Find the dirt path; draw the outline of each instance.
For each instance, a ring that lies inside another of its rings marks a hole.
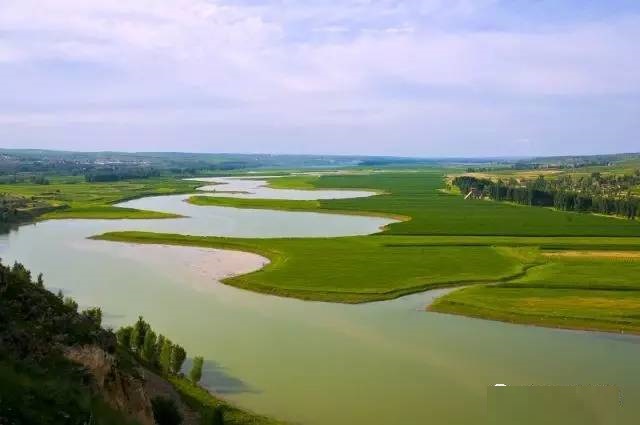
[[[151,398],[161,396],[174,400],[180,411],[183,417],[183,425],[200,425],[200,415],[184,403],[177,392],[171,384],[156,374],[146,369],[141,368],[140,372],[144,379],[145,383],[144,388]]]

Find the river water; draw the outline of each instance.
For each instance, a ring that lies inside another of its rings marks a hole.
[[[162,333],[184,346],[190,355],[202,355],[206,359],[203,383],[233,402],[257,412],[304,424],[373,425],[482,424],[487,408],[487,392],[493,384],[532,385],[618,384],[626,402],[616,423],[635,424],[640,415],[637,386],[640,381],[640,337],[546,329],[425,312],[423,307],[446,289],[411,295],[396,300],[356,305],[346,305],[288,299],[250,292],[220,284],[217,280],[230,274],[256,270],[265,260],[253,254],[195,248],[137,245],[89,240],[89,236],[117,230],[141,230],[199,235],[251,237],[356,235],[376,232],[389,219],[309,213],[194,206],[183,202],[186,195],[145,198],[127,202],[122,206],[183,214],[189,218],[156,220],[54,220],[25,225],[0,237],[0,255],[5,262],[20,261],[35,273],[44,273],[46,286],[74,297],[82,307],[97,305],[103,307],[105,324],[115,327],[133,322],[140,314]],[[258,197],[282,197],[278,190],[263,188],[258,180],[217,179],[216,191],[260,192]],[[372,193],[341,191],[288,191],[287,197],[302,199],[367,196]]]

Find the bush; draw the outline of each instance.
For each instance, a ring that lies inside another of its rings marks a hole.
[[[203,361],[203,357],[197,356],[195,358],[194,356],[192,368],[190,372],[190,378],[193,383],[198,383],[200,380],[202,376]]]
[[[208,425],[224,425],[224,408],[220,407],[210,408],[203,412],[202,423]]]
[[[155,421],[159,425],[180,425],[183,419],[174,401],[171,399],[163,397],[154,397],[151,402]]]

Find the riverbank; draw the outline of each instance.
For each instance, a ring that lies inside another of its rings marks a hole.
[[[204,237],[138,232],[116,232],[100,235],[95,239],[126,242],[208,247],[254,252],[269,258],[272,262],[260,271],[224,279],[226,284],[262,293],[308,300],[347,303],[359,303],[384,300],[440,287],[467,285],[477,285],[447,294],[432,305],[429,310],[519,323],[571,328],[620,332],[638,332],[640,323],[634,312],[640,305],[640,284],[636,278],[640,271],[637,251],[627,251],[630,257],[624,257],[619,250],[616,256],[599,255],[599,251],[587,260],[580,256],[550,255],[539,247],[546,242],[555,242],[554,249],[603,246],[600,238],[546,238],[542,240],[511,238],[496,241],[489,238],[442,238],[374,236],[341,238],[251,239]],[[612,238],[607,241],[612,249],[628,246],[631,241],[624,238]],[[348,252],[360,252],[359,260],[349,256]],[[614,268],[616,278],[610,278]]]
[[[483,319],[526,325],[577,330],[640,334],[640,322],[637,317],[637,313],[640,309],[640,291],[560,289],[531,288],[519,289],[507,286],[493,285],[480,285],[455,291],[435,300],[426,310],[435,312],[453,314]]]
[[[35,220],[60,219],[150,219],[179,218],[179,215],[153,211],[146,211],[129,208],[122,208],[114,205],[130,200],[151,196],[193,193],[201,183],[169,177],[158,177],[110,182],[86,182],[82,176],[67,176],[65,177],[52,177],[49,184],[45,185],[26,183],[6,184],[2,186],[2,191],[8,194],[21,196],[49,207],[33,218]]]
[[[411,217],[398,214],[371,211],[343,210],[329,209],[324,207],[319,200],[299,200],[277,199],[249,198],[241,198],[221,196],[208,196],[196,195],[188,198],[186,201],[193,205],[202,206],[213,206],[239,208],[276,210],[289,211],[312,212],[331,214],[365,216],[389,218],[398,221],[409,221]]]
[[[507,220],[501,233],[484,236],[421,236],[419,231],[406,240],[393,239],[380,244],[378,256],[357,250],[375,261],[384,261],[383,247],[428,248],[438,245],[452,251],[436,265],[425,262],[425,269],[413,276],[414,281],[422,279],[424,283],[408,286],[396,281],[386,291],[367,292],[362,288],[365,284],[335,284],[322,291],[285,287],[271,280],[269,270],[259,276],[260,282],[254,277],[231,280],[225,283],[261,292],[304,299],[351,303],[388,299],[434,287],[487,282],[502,282],[516,293],[502,298],[481,290],[454,291],[432,306],[432,310],[488,319],[549,326],[624,332],[633,331],[638,325],[633,315],[615,314],[618,306],[632,305],[639,288],[634,277],[640,270],[637,255],[593,256],[577,263],[574,256],[549,253],[550,249],[598,251],[620,248],[627,251],[640,251],[637,238],[592,238],[593,234],[617,234],[620,229],[615,219],[549,211],[554,216],[557,227],[552,221],[545,232],[554,226],[558,233],[550,237],[528,236],[501,236],[506,228],[511,233],[518,229]],[[356,213],[355,205],[369,204],[375,209],[383,204],[372,202],[386,196],[345,200],[285,200],[198,196],[189,200],[196,205],[292,210],[335,211],[350,211],[336,208],[338,204],[346,204]],[[542,274],[532,267],[533,272],[495,274],[485,279],[482,266],[458,263],[455,259],[469,258],[468,248],[474,246],[490,249],[501,245],[514,254],[517,247],[531,247],[529,258],[520,258],[519,267],[524,271],[537,264],[544,265]],[[328,176],[298,176],[273,179],[268,182],[278,188],[293,188],[328,187],[324,180],[333,180],[338,187],[372,187],[370,180],[386,181],[387,204],[395,204],[393,198],[405,196],[389,189],[399,176],[332,175]],[[461,197],[441,192],[434,183],[434,191],[428,198],[434,201],[434,192],[440,204],[444,201],[451,202],[451,213],[431,217],[441,226],[456,216],[454,205]],[[499,215],[490,219],[493,224],[500,218],[500,213],[517,211],[523,218],[532,219],[540,214],[534,209],[506,205],[493,210]],[[483,202],[465,202],[464,206],[471,223],[487,204]],[[457,269],[447,277],[433,275],[434,269],[453,265]],[[345,275],[369,275],[370,265],[361,265],[356,269],[345,271]],[[607,290],[612,301],[603,306],[596,290]],[[434,206],[425,205],[416,218],[421,223]],[[389,225],[383,233],[396,233],[405,223]],[[201,241],[170,238],[174,244],[205,243]],[[459,278],[461,270],[475,270],[478,276]],[[242,248],[265,250],[265,246],[248,246],[245,241]],[[305,277],[315,272],[314,266],[307,264]],[[611,316],[590,308],[596,303]],[[586,225],[594,219],[600,225],[596,228]],[[476,295],[472,303],[469,297],[459,299],[470,293]],[[634,230],[638,227],[624,223],[624,227]],[[332,258],[334,264],[349,260]],[[435,183],[434,175],[422,175]],[[329,279],[329,273],[322,272],[323,279]],[[513,305],[529,303],[528,308]],[[401,260],[393,267],[404,267]],[[147,235],[145,243],[149,243],[152,236]],[[570,291],[569,297],[559,290]],[[405,205],[415,205],[415,199]],[[467,225],[470,234],[475,229]],[[562,220],[568,225],[561,229]],[[347,186],[345,180],[354,183]]]
[[[537,237],[376,235],[350,238],[321,236],[354,231],[350,224],[337,229],[338,216],[259,210],[197,207],[184,203],[185,196],[141,198],[126,207],[183,213],[190,218],[175,220],[121,221],[94,220],[54,220],[20,228],[7,238],[2,256],[8,261],[24,259],[32,270],[44,273],[51,285],[73,295],[81,305],[102,305],[110,326],[117,327],[132,321],[141,313],[165,335],[178,336],[188,351],[215,360],[204,373],[202,383],[237,405],[266,415],[306,424],[419,424],[435,420],[444,423],[472,423],[486,408],[486,383],[502,382],[547,385],[568,382],[617,382],[624,388],[638,375],[635,338],[608,337],[584,332],[559,332],[548,329],[506,325],[500,322],[423,312],[431,295],[419,293],[389,301],[352,305],[303,301],[282,297],[270,297],[213,282],[205,272],[200,256],[175,255],[184,248],[155,245],[116,244],[85,239],[92,235],[133,229],[187,235],[228,235],[239,243],[261,241],[260,247],[288,255],[295,248],[296,256],[284,259],[276,273],[262,271],[253,273],[253,279],[279,279],[295,270],[298,280],[283,283],[306,291],[320,285],[356,285],[355,292],[372,292],[368,280],[378,285],[384,280],[394,289],[446,281],[435,272],[466,273],[469,280],[484,272],[491,277],[522,271],[522,265],[556,245],[574,249],[587,246],[615,247],[615,252],[638,248],[638,237]],[[309,226],[315,230],[299,247],[277,242],[306,234]],[[552,267],[547,271],[558,276],[558,285],[568,272]],[[422,203],[422,194],[416,190],[414,204]],[[300,391],[301,377],[310,384]],[[549,263],[557,258],[541,256]],[[200,271],[192,264],[200,262]]]
[[[222,280],[226,284],[258,292],[307,300],[347,303],[359,303],[391,299],[429,289],[474,283],[500,281],[521,275],[524,264],[507,249],[496,249],[490,246],[441,245],[416,247],[408,246],[393,246],[392,243],[413,241],[413,239],[384,236],[343,237],[339,238],[282,238],[260,239],[227,238],[141,232],[112,232],[94,237],[94,239],[123,242],[193,246],[238,250],[252,252],[269,258],[270,262],[266,267],[256,272],[232,277]]]

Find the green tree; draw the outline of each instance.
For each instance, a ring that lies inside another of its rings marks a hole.
[[[92,307],[94,308],[90,308],[83,311],[82,314],[93,322],[98,326],[101,326],[102,320],[102,312],[101,308],[97,307]]]
[[[156,335],[154,331],[149,329],[146,333],[141,354],[142,358],[148,362],[153,362],[156,357]]]
[[[119,344],[127,349],[131,349],[131,339],[133,328],[134,327],[128,326],[119,329],[116,333],[116,337]]]
[[[179,373],[186,358],[186,353],[184,349],[179,345],[175,345],[171,352],[171,360],[170,364],[172,373],[178,374]]]
[[[72,298],[70,297],[65,297],[64,300],[64,305],[76,312],[77,312],[78,306],[77,302]]]
[[[144,344],[145,336],[150,327],[144,320],[142,316],[139,316],[138,321],[134,324],[132,333],[131,338],[132,349],[137,352],[141,351]]]
[[[169,373],[171,370],[171,361],[173,349],[173,345],[171,341],[165,338],[162,348],[159,355],[159,363],[161,368],[165,373]]]
[[[203,362],[203,357],[199,356],[195,356],[197,357],[194,357],[192,367],[190,373],[190,378],[193,383],[198,383],[200,380],[202,376]]]
[[[156,341],[155,353],[156,355],[154,360],[154,364],[157,366],[162,367],[160,363],[160,356],[161,358],[162,349],[165,343],[166,338],[163,336],[165,335],[159,334]]]
[[[36,285],[41,288],[44,288],[44,285],[43,274],[41,273],[37,275]]]

